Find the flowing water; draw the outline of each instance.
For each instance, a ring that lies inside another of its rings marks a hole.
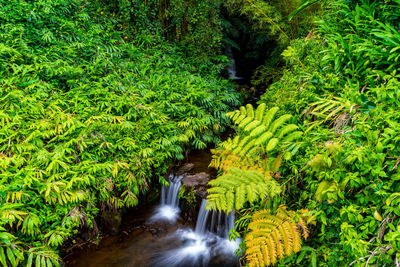
[[[162,186],[161,197],[161,204],[156,210],[154,214],[149,220],[153,222],[162,220],[166,220],[170,222],[174,222],[178,219],[180,211],[179,206],[179,190],[181,186],[181,181],[184,176],[176,176],[171,173],[169,180],[170,186]]]
[[[173,236],[182,241],[183,246],[166,252],[161,254],[152,262],[152,266],[169,266],[174,267],[197,266],[238,266],[238,260],[234,252],[239,248],[240,240],[229,240],[229,230],[234,228],[234,214],[231,213],[227,215],[219,212],[206,209],[207,203],[203,198],[196,223],[195,230],[189,229],[178,229]]]
[[[106,236],[97,247],[86,247],[73,253],[65,259],[67,266],[88,267],[106,266],[115,267],[165,267],[208,267],[239,266],[238,259],[235,254],[241,240],[229,241],[229,230],[234,228],[234,213],[226,214],[206,209],[207,203],[203,198],[195,225],[180,217],[179,199],[178,195],[181,184],[182,176],[170,175],[169,180],[169,185],[161,189],[160,204],[156,206],[146,206],[125,218],[125,224],[122,228],[122,233],[118,236]],[[195,165],[195,171],[202,171],[200,167]]]
[[[228,67],[227,69],[228,71],[228,76],[230,79],[237,80],[241,80],[242,78],[243,77],[238,77],[237,74],[236,64],[235,60],[233,56],[232,48],[229,46],[227,46],[226,49],[226,54],[228,57],[231,63]]]

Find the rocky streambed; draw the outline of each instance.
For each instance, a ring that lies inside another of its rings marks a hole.
[[[211,217],[221,217],[228,215],[212,214],[204,210],[204,202],[207,192],[207,183],[217,175],[216,171],[208,168],[211,157],[210,153],[205,151],[197,151],[190,154],[188,161],[171,169],[170,179],[174,177],[179,177],[180,189],[182,196],[177,205],[179,209],[177,217],[172,220],[165,220],[158,217],[157,212],[160,208],[160,202],[151,203],[140,208],[127,213],[121,218],[119,214],[108,214],[106,219],[102,218],[102,224],[107,227],[107,234],[101,236],[98,243],[91,242],[68,252],[64,259],[67,266],[85,267],[96,266],[133,266],[137,267],[154,266],[234,266],[238,263],[233,253],[238,243],[228,241],[226,231],[224,236],[208,231],[217,225],[210,225]],[[196,222],[199,210],[202,217],[196,227]],[[171,192],[164,193],[161,197],[166,199]],[[172,214],[166,214],[167,218]],[[199,233],[198,228],[203,229]],[[167,213],[172,212],[166,209]]]

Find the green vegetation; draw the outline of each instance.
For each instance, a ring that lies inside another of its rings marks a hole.
[[[230,167],[240,168],[244,171],[251,167],[266,176],[264,181],[274,177],[281,189],[279,196],[261,198],[256,202],[245,198],[244,208],[238,210],[237,231],[245,237],[244,246],[248,254],[243,261],[253,266],[273,265],[276,260],[280,266],[397,266],[400,258],[399,182],[399,155],[398,142],[400,117],[398,112],[400,77],[398,73],[400,53],[400,1],[351,1],[334,0],[330,1],[301,1],[298,14],[292,12],[293,18],[304,13],[306,6],[324,4],[315,25],[306,36],[291,41],[282,54],[286,64],[281,77],[268,87],[259,104],[268,107],[264,112],[275,112],[279,106],[278,115],[293,114],[289,122],[296,125],[301,133],[292,145],[274,146],[268,142],[262,142],[254,153],[243,148],[235,150],[226,149],[223,142],[214,152],[214,159],[211,165],[220,169],[220,179],[224,178]],[[306,227],[310,234],[303,246],[299,248],[298,237],[288,239],[293,249],[284,253],[279,251],[273,229],[280,229],[284,242],[293,229],[272,228],[279,226],[279,221],[269,222],[270,216],[280,214],[279,203],[291,210],[283,221],[297,224],[294,230],[301,234]],[[217,203],[231,203],[232,194],[221,194],[216,205],[218,209],[226,209],[227,205]],[[247,127],[238,123],[236,139],[243,139]],[[248,129],[247,144],[252,142],[251,129],[256,126],[247,121]],[[254,179],[243,174],[241,183],[252,185]],[[271,169],[271,162],[279,162],[279,169]],[[210,196],[214,199],[215,189],[211,187]],[[237,114],[246,112],[244,106]],[[307,220],[301,221],[302,216],[307,216]],[[216,183],[216,189],[224,186]],[[220,157],[226,157],[220,163]]]
[[[214,144],[212,166],[219,170],[218,178],[210,182],[209,197],[210,208],[226,211],[236,210],[237,226],[232,235],[243,237],[243,265],[256,266],[274,265],[285,266],[394,266],[399,264],[400,252],[399,163],[400,117],[399,113],[400,81],[400,0],[337,0],[323,1],[311,0],[269,1],[263,0],[223,1],[201,0],[114,0],[92,1],[70,0],[0,0],[0,263],[4,266],[56,266],[60,264],[60,249],[82,229],[95,229],[98,216],[103,212],[136,206],[145,194],[165,183],[163,175],[171,162],[184,159],[190,149],[205,149]],[[241,103],[233,83],[221,77],[229,61],[223,54],[227,45],[254,63],[250,85],[264,91],[256,108],[249,104],[234,111]],[[220,135],[229,125],[235,129],[233,136],[220,143]],[[239,40],[242,33],[248,40]]]
[[[134,28],[122,28],[116,15],[109,12],[106,5],[96,2],[72,0],[54,0],[50,1],[0,1],[0,8],[0,186],[1,196],[0,219],[0,260],[3,266],[29,265],[46,266],[58,265],[59,259],[55,251],[83,226],[93,228],[95,216],[105,210],[136,206],[144,194],[166,180],[162,177],[171,161],[183,159],[186,151],[192,148],[201,149],[218,140],[228,121],[225,114],[231,107],[239,104],[238,96],[230,83],[217,76],[218,70],[227,60],[221,57],[220,64],[194,63],[184,58],[180,49],[165,42],[161,36]],[[201,68],[203,77],[198,75]]]

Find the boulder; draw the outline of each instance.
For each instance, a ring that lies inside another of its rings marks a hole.
[[[208,173],[204,172],[200,172],[193,175],[186,175],[182,180],[182,184],[186,186],[186,187],[190,187],[195,188],[195,187],[204,186],[208,183],[210,179],[210,175]]]
[[[195,195],[200,199],[204,199],[206,198],[208,194],[207,189],[205,186],[202,186],[198,188],[195,191]]]
[[[176,175],[182,175],[191,171],[196,166],[192,163],[186,163],[184,164],[177,170]]]

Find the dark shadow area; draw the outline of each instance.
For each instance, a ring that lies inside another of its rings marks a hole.
[[[274,53],[277,47],[277,43],[274,36],[270,36],[266,31],[258,30],[254,27],[252,22],[246,17],[240,14],[233,14],[223,9],[222,11],[224,34],[224,40],[228,57],[232,57],[236,66],[236,76],[241,78],[234,81],[240,84],[250,84],[254,72],[259,66],[270,63],[269,61],[277,61],[274,57]],[[226,76],[230,76],[228,72]]]

